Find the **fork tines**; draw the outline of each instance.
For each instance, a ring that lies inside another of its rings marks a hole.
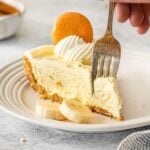
[[[108,76],[112,77],[116,77],[120,61],[120,56],[118,55],[110,55],[102,53],[102,54],[95,52],[93,52],[93,56],[92,69],[92,83],[95,84],[93,83],[96,77],[108,77]]]

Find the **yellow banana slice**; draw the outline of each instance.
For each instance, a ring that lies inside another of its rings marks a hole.
[[[36,103],[36,114],[41,117],[45,118],[49,118],[57,120],[63,120],[67,119],[61,114],[63,113],[61,113],[59,108],[60,104],[56,102],[51,102],[47,100],[48,101],[40,101]]]
[[[89,123],[91,118],[92,113],[90,109],[86,106],[81,103],[81,102],[74,100],[64,100],[60,106],[60,110],[63,115],[69,120],[76,123]]]
[[[35,49],[31,50],[31,54],[33,58],[43,57],[48,56],[50,56],[54,54],[54,45],[43,45],[45,46],[41,46]]]

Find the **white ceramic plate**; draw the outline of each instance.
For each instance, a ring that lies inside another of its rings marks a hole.
[[[123,114],[125,117],[125,121],[116,121],[107,117],[100,115],[94,114],[98,118],[96,124],[77,124],[69,122],[58,121],[50,119],[43,119],[36,116],[34,112],[35,105],[36,101],[40,100],[38,94],[30,88],[29,83],[24,73],[23,68],[23,62],[21,59],[11,63],[6,66],[0,70],[0,102],[1,108],[9,113],[14,116],[24,120],[44,126],[60,129],[68,131],[87,133],[97,133],[117,131],[150,125],[150,54],[143,54],[139,52],[133,51],[123,51],[122,56],[120,67],[118,74],[118,78],[120,90],[122,96],[124,101],[123,108]]]

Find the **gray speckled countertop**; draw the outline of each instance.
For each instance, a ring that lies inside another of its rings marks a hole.
[[[0,67],[22,56],[23,52],[34,47],[51,42],[50,37],[50,32],[55,20],[60,13],[70,10],[75,11],[79,11],[85,14],[91,21],[94,27],[95,37],[101,36],[104,31],[107,18],[106,16],[107,8],[106,10],[107,5],[105,3],[98,0],[88,0],[84,1],[78,0],[31,0],[26,2],[27,8],[22,25],[17,34],[9,39],[0,41]],[[115,150],[122,139],[132,132],[146,129],[150,129],[150,127],[146,127],[137,129],[114,133],[104,134],[83,134],[67,132],[52,129],[43,127],[20,120],[15,118],[0,110],[0,150],[65,150],[102,150]],[[131,50],[143,51],[148,52],[150,49],[150,32],[142,37],[136,34],[135,30],[131,30],[129,23],[121,24],[115,23],[115,34],[122,44],[122,50],[128,49]]]

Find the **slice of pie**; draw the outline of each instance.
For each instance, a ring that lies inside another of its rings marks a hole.
[[[60,102],[60,103],[65,99],[81,101],[83,104],[88,106],[91,110],[114,118],[118,120],[123,120],[123,116],[121,114],[122,104],[122,100],[120,96],[116,78],[110,77],[104,78],[106,77],[97,78],[94,82],[94,87],[96,93],[92,94],[91,69],[91,65],[89,61],[89,56],[91,56],[91,48],[93,48],[93,45],[88,43],[84,43],[81,39],[75,36],[71,36],[64,39],[60,42],[55,47],[51,45],[46,45],[29,51],[24,54],[24,68],[27,76],[30,82],[31,87],[32,87],[39,93],[40,93],[42,98]],[[70,45],[69,39],[72,43]]]

